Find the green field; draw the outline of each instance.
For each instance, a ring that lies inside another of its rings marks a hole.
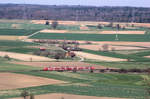
[[[62,33],[39,33],[31,37],[33,39],[59,39],[64,40],[62,39],[71,40],[79,40],[92,41],[116,41],[115,39],[116,37],[116,35],[112,34],[77,34],[73,33],[75,34],[71,33],[73,34],[66,33],[60,34]],[[150,41],[150,35],[131,35],[133,34],[129,35],[122,34],[118,35],[119,40],[118,41],[126,41],[141,42],[146,42]]]
[[[10,72],[29,75],[42,77],[60,80],[67,82],[66,84],[49,85],[33,87],[15,89],[7,90],[0,90],[0,99],[6,99],[14,97],[20,97],[20,93],[24,90],[26,90],[35,95],[41,94],[54,93],[64,93],[81,95],[105,97],[116,97],[136,99],[145,99],[148,94],[146,88],[148,87],[145,82],[145,78],[149,78],[147,74],[134,74],[102,73],[88,73],[90,72],[83,73],[79,72],[75,73],[71,72],[48,72],[38,71],[43,68],[15,64],[11,63],[15,61],[21,61],[12,59],[10,61],[6,58],[0,57],[0,72]],[[150,68],[150,59],[143,57],[149,55],[150,55],[150,50],[146,49],[147,50],[139,50],[135,53],[123,54],[119,53],[116,51],[107,52],[99,51],[95,51],[84,49],[81,50],[84,52],[99,55],[118,58],[127,59],[131,60],[127,62],[107,62],[101,61],[85,60],[84,62],[98,65],[103,66],[110,68],[110,67],[124,69],[143,69]],[[54,39],[69,40],[102,41],[115,41],[116,35],[110,34],[98,34],[76,33],[73,31],[84,31],[80,30],[80,26],[76,25],[72,26],[58,25],[57,30],[67,30],[73,32],[71,33],[39,33],[29,38],[36,39]],[[49,26],[42,24],[34,24],[27,20],[26,21],[20,20],[8,21],[10,20],[3,20],[5,21],[0,20],[0,35],[21,36],[27,36],[43,29],[53,29],[49,24]],[[14,52],[18,53],[31,54],[35,51],[39,51],[39,48],[30,47],[40,45],[33,43],[20,41],[18,40],[14,41],[4,40],[0,40],[0,51]],[[136,35],[130,34],[132,35],[118,34],[119,41],[147,42],[150,42],[150,34],[146,34],[142,35]],[[54,45],[46,45],[47,51],[54,52],[62,51],[62,49]],[[91,31],[111,30],[115,30],[114,28],[106,27],[99,30],[95,27],[89,27]],[[146,28],[139,28],[135,29],[124,29],[127,30],[135,30],[150,31]],[[60,61],[79,61],[75,59],[71,60],[64,59]],[[41,43],[42,46],[46,46],[45,45]]]
[[[150,62],[94,62],[90,61],[86,61],[84,62],[91,63],[99,65],[104,66],[109,68],[110,67],[124,69],[145,69],[150,68],[150,64],[149,66]]]
[[[38,48],[33,48],[21,47],[17,47],[11,48],[8,47],[0,49],[2,51],[12,52],[21,53],[25,54],[32,53],[39,50]]]
[[[150,60],[149,58],[144,58],[143,56],[149,55],[149,52],[148,54],[149,50],[148,52],[141,52],[134,54],[128,54],[128,55],[116,53],[115,52],[111,52],[97,51],[90,50],[86,49],[82,49],[83,52],[94,54],[99,55],[105,56],[118,58],[125,59],[131,59],[131,61],[142,62],[149,62]]]
[[[25,46],[30,46],[37,45],[37,44],[26,42],[18,41],[14,41],[4,40],[0,40],[0,47],[12,47]]]
[[[74,73],[62,72],[64,73],[58,72],[39,72],[29,71],[32,70],[37,70],[40,68],[34,68],[29,66],[19,65],[13,65],[6,62],[4,62],[0,65],[1,69],[0,70],[3,70],[12,71],[16,70],[16,73],[38,76],[42,77],[51,78],[68,82],[69,83],[58,85],[48,85],[35,87],[25,88],[10,90],[1,90],[0,93],[0,98],[2,99],[12,97],[18,97],[22,90],[27,90],[30,92],[35,94],[35,95],[39,94],[54,93],[58,92],[59,93],[65,93],[82,95],[95,96],[114,97],[137,98],[135,99],[145,99],[143,98],[147,95],[146,92],[145,88],[146,86],[144,85],[143,78],[144,74],[139,75],[133,74],[104,74],[78,73]],[[88,86],[82,86],[82,84],[86,84]],[[5,94],[1,94],[4,92],[5,92]]]
[[[7,35],[12,36],[10,35],[17,36],[25,36],[30,35],[38,31],[39,31],[39,29],[35,30],[31,30],[19,29],[0,29],[0,35]]]

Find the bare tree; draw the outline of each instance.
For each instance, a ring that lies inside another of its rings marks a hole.
[[[25,90],[19,95],[25,99],[27,99],[27,96],[29,96],[29,92],[28,92]]]
[[[35,99],[34,95],[32,94],[30,94],[30,99]]]
[[[118,23],[116,26],[117,30],[120,30],[120,25]]]
[[[102,29],[102,25],[100,24],[98,24],[97,27],[98,29]]]
[[[54,57],[58,62],[60,58],[60,55],[57,53],[57,55],[56,53]]]
[[[145,88],[146,92],[146,96],[145,99],[150,99],[150,73],[149,71],[147,77],[144,78],[144,81],[147,87]]]
[[[107,44],[105,44],[102,46],[103,50],[104,51],[108,51],[109,49],[109,45]]]
[[[58,22],[56,21],[52,21],[51,26],[53,29],[56,29],[58,25]]]
[[[111,22],[106,26],[109,27],[113,27],[113,22]]]
[[[112,46],[111,51],[115,51],[115,47],[113,47]]]
[[[4,58],[8,60],[10,60],[10,57],[7,55],[5,55]]]

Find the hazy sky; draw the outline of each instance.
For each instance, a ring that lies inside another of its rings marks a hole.
[[[34,4],[39,4],[54,5],[90,5],[94,6],[92,5],[97,6],[129,6],[144,7],[150,7],[150,0],[0,0],[0,3],[17,3],[21,4],[19,3]]]

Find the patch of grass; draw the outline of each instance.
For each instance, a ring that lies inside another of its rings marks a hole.
[[[79,33],[81,34],[71,33],[72,34],[68,33],[61,33],[63,34],[57,33],[39,33],[31,37],[33,39],[59,39],[64,40],[62,39],[73,40],[78,40],[93,41],[115,41],[116,35],[114,34],[83,34]],[[145,42],[150,41],[150,35],[136,35],[132,34],[134,35],[130,34],[131,35],[125,34],[119,34],[118,36],[119,40],[117,41],[126,41],[141,42]]]

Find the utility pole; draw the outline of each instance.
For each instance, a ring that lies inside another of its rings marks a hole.
[[[80,11],[76,10],[76,21],[79,21],[79,12]]]
[[[116,27],[116,35],[115,40],[118,41],[119,40],[118,35],[119,27],[121,26],[117,26],[120,24],[117,24]]]
[[[134,23],[135,21],[135,10],[136,9],[132,8],[132,22],[130,23]]]
[[[24,0],[23,7],[23,17],[22,17],[25,21],[27,19],[27,15],[26,8],[26,4]]]
[[[118,41],[119,40],[117,32],[119,31],[116,31],[116,35],[115,40]]]

